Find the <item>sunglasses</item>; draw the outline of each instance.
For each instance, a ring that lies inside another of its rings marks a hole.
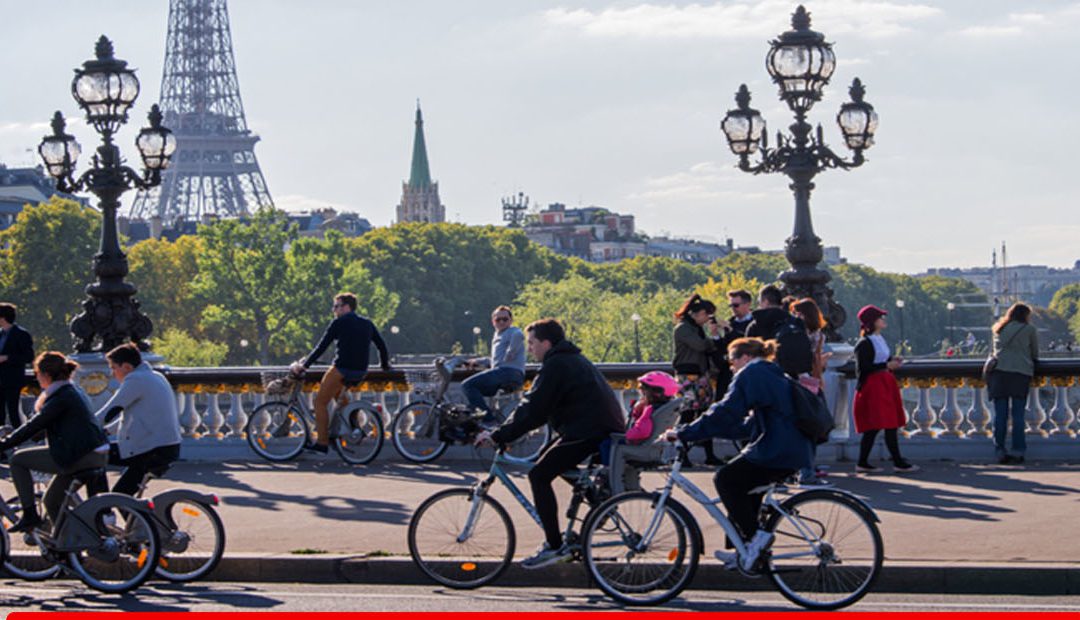
[[[509,322],[511,318],[507,317],[495,317],[494,320],[496,322],[500,322],[498,323],[505,322]]]

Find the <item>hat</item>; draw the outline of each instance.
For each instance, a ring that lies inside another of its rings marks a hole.
[[[873,305],[867,305],[860,309],[857,314],[860,324],[865,327],[872,327],[874,323],[877,319],[887,315],[887,312],[881,308]]]

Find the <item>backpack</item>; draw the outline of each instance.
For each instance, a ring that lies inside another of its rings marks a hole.
[[[834,420],[823,395],[812,393],[797,382],[789,378],[790,387],[796,426],[801,433],[817,444],[825,443],[829,438],[829,434],[835,425]]]
[[[812,347],[804,325],[801,320],[793,317],[782,322],[774,337],[777,343],[776,362],[790,376],[795,377],[803,373],[809,373],[813,372],[814,357]]]

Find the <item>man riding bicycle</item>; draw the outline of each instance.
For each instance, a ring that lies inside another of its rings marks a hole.
[[[335,296],[332,308],[335,318],[326,329],[320,341],[304,361],[292,364],[291,371],[298,375],[318,360],[332,342],[337,341],[337,351],[331,366],[323,376],[314,402],[317,443],[304,449],[326,454],[329,448],[329,419],[328,406],[331,400],[336,398],[348,384],[356,384],[363,380],[369,365],[370,345],[374,343],[379,352],[382,370],[390,371],[389,355],[385,344],[373,322],[356,313],[357,297],[350,293],[343,293]]]
[[[477,436],[476,444],[489,442],[504,445],[545,424],[550,424],[559,437],[544,450],[528,474],[534,502],[546,539],[537,552],[521,562],[524,568],[533,569],[569,559],[571,550],[564,543],[558,522],[558,508],[551,482],[560,474],[575,468],[581,461],[598,452],[600,444],[612,434],[625,430],[625,415],[616,395],[596,368],[573,343],[565,339],[563,327],[554,319],[542,319],[526,326],[528,352],[543,363],[531,387],[508,420],[493,431],[484,431]]]

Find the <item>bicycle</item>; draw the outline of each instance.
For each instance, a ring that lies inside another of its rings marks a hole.
[[[269,394],[285,398],[264,403],[255,409],[249,417],[245,429],[248,444],[256,454],[272,462],[284,462],[295,458],[307,447],[313,446],[311,427],[315,422],[313,413],[301,396],[303,384],[302,377],[289,373],[283,374],[263,373],[263,382]],[[358,399],[349,402],[344,394],[330,417],[329,430],[330,443],[345,462],[354,465],[362,465],[370,462],[379,454],[385,439],[380,407]],[[356,382],[347,382],[345,392],[351,387],[355,387]]]
[[[407,460],[418,463],[429,463],[440,457],[452,443],[471,445],[477,434],[483,430],[480,420],[481,414],[468,405],[449,401],[447,395],[454,371],[466,358],[462,356],[435,359],[435,372],[406,370],[406,377],[414,392],[421,395],[421,399],[413,401],[397,411],[391,420],[391,436],[395,449]],[[511,455],[528,460],[534,460],[551,439],[551,430],[547,424],[517,439],[510,447]],[[507,397],[520,389],[515,385],[502,386],[494,398],[496,406],[492,409],[497,421],[501,425],[520,399]]]
[[[412,516],[408,530],[408,544],[412,560],[422,572],[437,583],[456,589],[474,589],[493,582],[508,568],[513,560],[516,544],[516,533],[506,509],[488,493],[495,481],[500,481],[539,527],[540,520],[535,508],[504,471],[503,465],[532,465],[530,460],[506,454],[504,447],[496,450],[487,478],[470,487],[447,489],[436,493],[421,503]],[[597,505],[606,497],[607,487],[600,474],[603,468],[594,457],[586,466],[565,472],[562,477],[573,485],[571,499],[565,514],[568,520],[563,539],[572,549],[572,560],[581,561],[580,537],[574,523],[580,522],[584,531]],[[581,506],[587,503],[591,507],[583,519],[577,519]]]
[[[761,553],[751,570],[744,573],[748,576],[766,575],[785,598],[802,607],[819,610],[837,609],[855,603],[872,588],[883,563],[883,543],[877,525],[879,518],[867,504],[850,493],[834,489],[818,489],[797,493],[781,501],[775,495],[783,488],[775,482],[750,491],[764,494],[760,527],[776,536],[772,546]],[[597,507],[581,539],[587,570],[605,594],[627,605],[649,605],[667,602],[690,584],[704,546],[700,527],[690,512],[670,495],[676,485],[706,510],[731,540],[740,559],[748,552],[740,533],[717,506],[719,499],[711,499],[681,473],[681,461],[675,458],[663,488],[655,492],[633,492],[615,496]],[[680,458],[688,448],[681,442],[676,443]]]
[[[77,489],[103,473],[100,467],[74,473],[54,525],[19,535],[17,547],[6,527],[8,522],[17,522],[22,507],[16,498],[0,501],[0,513],[4,522],[4,570],[16,577],[31,580],[47,579],[63,571],[72,573],[90,587],[105,593],[124,593],[139,587],[152,576],[158,566],[162,547],[152,514],[155,507],[151,501],[114,493],[103,493],[80,502]]]

